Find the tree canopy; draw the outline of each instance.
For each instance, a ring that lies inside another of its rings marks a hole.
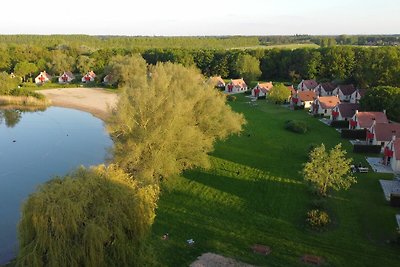
[[[232,111],[230,107],[225,103],[226,97],[205,82],[204,77],[195,69],[169,63],[160,63],[155,66],[147,66],[145,61],[139,56],[134,56],[126,61],[130,63],[121,74],[123,87],[117,107],[107,125],[114,140],[114,158],[117,164],[133,175],[151,183],[156,183],[162,178],[177,174],[186,169],[198,166],[208,167],[208,153],[212,151],[214,142],[231,134],[240,132],[245,121],[243,116]]]
[[[38,190],[30,196],[24,204],[22,210],[22,217],[18,227],[19,233],[19,252],[16,266],[114,266],[151,266],[151,253],[147,249],[145,240],[155,216],[155,209],[158,192],[158,186],[138,186],[138,182],[113,165],[107,167],[103,166],[86,169],[82,168],[64,177],[57,177],[40,186]]]
[[[285,102],[286,101],[287,101],[291,94],[291,92],[284,84],[280,83],[276,83],[270,91],[268,95],[268,98],[271,102],[280,104]]]
[[[345,156],[347,152],[341,148],[341,144],[337,145],[328,152],[327,152],[324,144],[322,144],[314,149],[309,153],[310,161],[305,164],[303,169],[303,173],[305,180],[314,183],[317,187],[321,195],[325,196],[329,188],[336,190],[347,189],[354,183],[356,183],[356,179],[351,174],[351,165],[352,159],[347,159]]]
[[[395,121],[400,122],[400,88],[396,87],[386,86],[380,86],[367,90],[365,96],[361,99],[360,103],[363,110],[374,111],[381,111],[386,110],[388,118]]]
[[[260,63],[258,59],[250,55],[245,54],[243,55],[239,55],[237,62],[237,68],[239,75],[243,77],[248,82],[256,80],[261,76]]]

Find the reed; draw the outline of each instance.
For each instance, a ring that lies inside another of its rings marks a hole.
[[[47,106],[51,104],[51,101],[45,98],[44,99],[40,99],[30,96],[0,96],[0,105],[13,105],[32,106]]]

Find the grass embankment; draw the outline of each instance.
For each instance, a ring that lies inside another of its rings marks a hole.
[[[26,106],[46,106],[50,105],[50,101],[48,99],[44,98],[38,98],[31,96],[15,96],[3,95],[1,96],[0,97],[0,106],[5,105]]]
[[[313,254],[324,257],[328,266],[397,266],[400,261],[399,247],[387,244],[386,241],[395,237],[396,227],[394,216],[397,210],[390,207],[384,198],[378,180],[392,176],[372,173],[358,175],[358,183],[349,190],[333,194],[328,197],[327,207],[333,221],[327,231],[318,233],[307,229],[305,222],[306,212],[312,208],[313,196],[299,173],[302,168],[302,164],[307,161],[307,154],[310,144],[324,143],[329,149],[341,141],[344,148],[351,152],[350,142],[339,138],[339,133],[302,111],[293,111],[261,101],[255,107],[248,105],[248,99],[240,94],[237,101],[231,103],[234,110],[245,114],[248,123],[241,136],[234,136],[223,142],[217,143],[215,151],[211,156],[212,168],[208,170],[193,170],[172,178],[164,184],[152,237],[159,260],[163,266],[187,266],[204,252],[214,252],[259,266],[304,266],[299,259],[304,254]],[[302,135],[285,130],[284,125],[287,120],[303,120],[309,125],[309,132]],[[269,256],[254,255],[249,247],[256,243],[267,245],[273,249]],[[349,154],[357,163],[362,161],[365,165],[364,155]],[[195,240],[195,246],[188,246],[185,241],[191,238]],[[169,232],[169,240],[161,240],[161,235]]]

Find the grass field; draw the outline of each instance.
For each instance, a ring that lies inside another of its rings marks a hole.
[[[223,142],[219,142],[211,156],[212,168],[208,170],[193,170],[172,178],[164,184],[152,236],[157,255],[162,266],[187,266],[201,254],[207,252],[217,253],[259,266],[304,266],[299,259],[305,253],[321,256],[326,260],[326,266],[397,266],[400,261],[400,247],[387,244],[387,240],[395,238],[396,229],[395,216],[398,210],[391,208],[385,200],[378,181],[382,178],[390,179],[391,175],[380,175],[373,173],[359,175],[357,184],[347,191],[335,193],[329,196],[327,207],[333,221],[326,232],[314,232],[305,227],[305,214],[311,207],[313,196],[299,172],[307,158],[307,151],[310,143],[325,143],[329,148],[340,142],[350,151],[350,143],[340,138],[338,132],[308,115],[303,111],[291,111],[286,108],[269,104],[261,100],[256,107],[250,106],[242,95],[236,102],[231,103],[233,110],[244,113],[248,122],[241,136],[234,136]],[[290,119],[305,120],[311,129],[309,133],[301,135],[284,130],[284,122]],[[256,243],[267,245],[273,249],[269,256],[254,255],[250,250],[250,246]],[[350,155],[357,163],[363,160],[363,155]],[[196,241],[194,246],[186,246],[186,240],[192,238]],[[169,241],[160,238],[165,232],[169,232]]]

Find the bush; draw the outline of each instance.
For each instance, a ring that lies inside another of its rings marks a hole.
[[[34,97],[38,99],[45,99],[45,96],[42,94],[40,94],[30,90],[22,88],[16,88],[18,89],[13,89],[10,91],[10,95],[15,96],[29,96]]]
[[[237,97],[233,95],[228,95],[226,97],[228,102],[229,101],[236,101],[236,99]]]
[[[294,110],[304,110],[305,109],[304,105],[298,106],[299,105],[295,105],[294,108]]]
[[[349,125],[349,121],[332,121],[330,125],[335,128],[339,128],[344,129],[342,128],[346,129],[347,128],[348,130]]]
[[[300,133],[303,134],[307,132],[308,128],[306,123],[302,121],[292,120],[288,121],[287,120],[285,127],[288,130],[296,133]]]
[[[350,129],[342,129],[341,134],[341,138],[352,139],[356,139],[365,140],[366,138],[366,130],[364,129],[354,129],[356,130]]]
[[[320,229],[324,227],[331,222],[328,214],[324,211],[322,211],[318,209],[312,209],[314,210],[310,210],[307,214],[307,218],[306,220],[309,226],[314,229]]]
[[[381,146],[379,145],[364,145],[354,144],[353,147],[353,152],[356,153],[366,153],[377,154],[381,153]]]

